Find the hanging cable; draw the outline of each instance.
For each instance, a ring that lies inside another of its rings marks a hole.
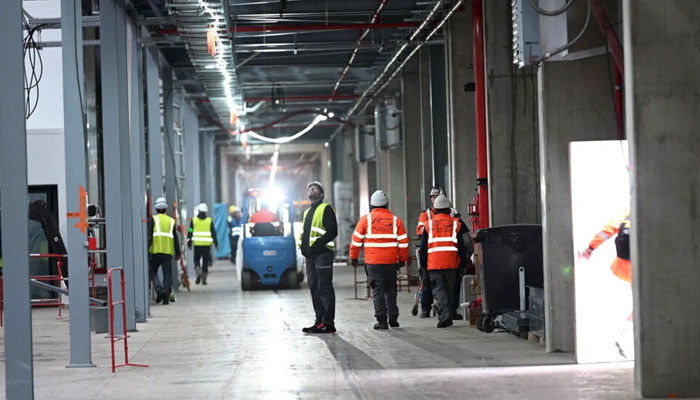
[[[29,74],[25,65],[24,75],[26,96],[25,101],[25,119],[29,119],[36,109],[39,101],[39,83],[43,76],[43,61],[41,55],[39,46],[34,38],[34,34],[38,33],[40,43],[40,41],[42,23],[32,28],[30,26],[26,16],[23,16],[23,21],[24,27],[27,32],[23,40],[23,58],[28,61],[31,73]],[[32,100],[32,92],[34,92],[34,100]],[[37,76],[37,66],[39,71]]]
[[[328,119],[327,115],[318,114],[315,118],[307,127],[302,130],[291,136],[284,137],[278,138],[272,138],[260,135],[253,131],[246,131],[244,135],[248,135],[253,138],[267,142],[272,143],[281,144],[288,143],[302,136],[308,132],[312,129],[319,123]]]
[[[587,1],[587,13],[585,22],[582,30],[578,33],[576,37],[566,44],[562,46],[552,50],[543,55],[541,58],[536,61],[536,63],[540,63],[565,50],[569,48],[579,41],[588,28],[591,17],[591,6],[589,1]]]
[[[530,5],[532,6],[534,10],[540,14],[547,16],[555,16],[559,15],[563,13],[571,6],[574,1],[575,0],[568,0],[566,4],[561,8],[557,10],[549,11],[551,10],[546,10],[538,6],[539,5],[535,3],[535,0],[529,0]]]

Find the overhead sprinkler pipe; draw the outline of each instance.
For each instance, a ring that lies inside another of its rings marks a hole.
[[[473,40],[474,66],[474,71],[476,86],[475,100],[477,144],[477,180],[479,200],[479,229],[488,228],[490,224],[489,217],[488,173],[486,131],[485,72],[484,37],[483,0],[473,0],[472,7]]]

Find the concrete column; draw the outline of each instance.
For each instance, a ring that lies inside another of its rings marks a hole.
[[[145,182],[145,137],[143,111],[144,111],[142,62],[143,56],[141,46],[137,41],[140,36],[140,28],[129,23],[127,27],[128,41],[129,71],[130,158],[131,172],[130,181],[132,194],[131,199],[132,211],[131,218],[133,222],[131,240],[133,244],[133,269],[135,322],[146,322],[146,305],[149,301],[148,296],[148,272],[146,223],[142,222],[146,219]]]
[[[160,88],[158,49],[154,45],[147,48],[145,60],[146,62],[146,73],[148,120],[149,150],[149,166],[151,203],[163,195],[163,172],[162,161],[163,157],[160,104]]]
[[[616,120],[608,78],[608,63],[605,55],[574,62],[545,62],[539,70],[540,144],[544,275],[546,314],[546,347],[548,351],[573,351],[575,335],[573,268],[574,256],[571,243],[572,233],[568,145],[570,141],[615,139]]]
[[[404,156],[403,145],[388,151],[388,163],[389,169],[387,190],[389,191],[391,202],[390,206],[392,213],[400,217],[405,225],[407,216],[406,201],[406,181],[404,173],[404,167],[405,161]]]
[[[430,106],[432,126],[432,150],[433,182],[437,184],[441,184],[446,190],[448,195],[451,196],[451,189],[448,184],[450,180],[448,167],[447,106],[446,68],[445,63],[445,46],[441,44],[429,45],[430,61]]]
[[[333,197],[333,185],[331,179],[330,154],[330,149],[327,147],[323,147],[320,152],[321,158],[320,164],[321,169],[320,180],[324,186],[326,199],[328,199],[328,201],[332,201]]]
[[[420,114],[421,120],[420,147],[422,151],[420,159],[422,161],[420,178],[421,186],[421,209],[425,209],[430,205],[427,197],[433,184],[433,167],[432,156],[433,152],[432,137],[431,93],[430,66],[430,51],[428,46],[424,46],[418,52],[418,57],[419,61],[418,70],[420,85]]]
[[[635,387],[638,395],[645,397],[668,397],[691,398],[700,397],[700,344],[697,339],[700,322],[695,316],[700,299],[700,274],[697,263],[700,258],[700,215],[697,210],[700,203],[700,142],[697,135],[700,122],[700,77],[698,73],[700,41],[700,3],[693,1],[676,1],[624,0],[623,4],[627,133],[630,140],[631,170],[634,186],[632,201],[631,259],[633,268],[635,351]]]
[[[185,191],[186,195],[187,209],[187,218],[182,221],[189,228],[189,222],[194,216],[194,207],[200,203],[200,193],[199,156],[200,152],[199,141],[199,125],[196,112],[192,105],[188,105],[186,109],[188,110],[185,114],[185,128],[184,132],[185,156],[185,170],[187,174]],[[194,276],[194,262],[187,262],[188,276]],[[180,249],[188,254],[187,260],[193,260],[192,250],[188,251],[186,247]],[[186,231],[180,234],[186,237]]]
[[[173,85],[172,70],[170,67],[166,66],[161,69],[161,77],[163,84],[162,96],[163,118],[164,122],[163,137],[164,178],[165,196],[170,206],[179,200],[176,197],[176,177],[175,158],[173,150],[175,149],[174,138],[174,105],[175,89]],[[172,207],[170,207],[168,213],[172,215]]]
[[[512,27],[510,2],[500,2],[484,1],[486,71],[487,133],[489,172],[488,180],[489,188],[490,218],[492,226],[520,223],[541,223],[541,215],[539,181],[539,149],[537,113],[537,79],[535,67],[530,67],[519,69],[512,63]],[[569,79],[577,79],[572,75]]]
[[[445,36],[447,79],[448,138],[451,197],[454,206],[466,218],[467,206],[475,195],[477,171],[476,156],[476,134],[474,92],[465,92],[465,84],[474,81],[471,16],[469,12],[455,13],[446,24]],[[466,1],[465,6],[466,11],[471,9],[471,1]]]
[[[76,60],[83,60],[82,46],[75,45],[82,42],[82,10],[75,2],[63,1],[61,5],[61,25],[62,37],[75,39],[64,41],[62,48],[64,120],[65,159],[66,177],[66,208],[69,213],[78,213],[78,217],[69,219],[67,234],[68,266],[70,281],[69,297],[71,314],[70,323],[70,340],[71,358],[69,367],[94,367],[91,358],[91,343],[89,317],[89,290],[87,256],[87,249],[84,244],[87,240],[87,226],[86,215],[80,216],[80,212],[86,210],[88,199],[80,197],[86,190],[85,130],[84,109],[86,108],[83,67],[82,63],[76,63]]]
[[[375,158],[376,166],[376,189],[380,189],[384,190],[388,193],[390,184],[388,175],[390,167],[388,163],[388,151],[376,148],[376,160]],[[373,192],[374,191],[370,191],[370,197]]]
[[[32,340],[32,323],[29,281],[28,236],[27,151],[24,96],[24,72],[22,16],[22,2],[18,0],[0,2],[0,52],[3,56],[3,72],[0,76],[0,85],[4,93],[0,100],[0,192],[0,219],[2,223],[1,231],[5,233],[2,239],[4,307],[5,393],[7,399],[34,399]]]
[[[402,72],[401,84],[402,104],[403,111],[401,128],[403,145],[402,147],[404,160],[403,168],[405,177],[411,177],[405,181],[406,217],[404,221],[409,237],[413,237],[418,220],[418,216],[423,208],[425,199],[421,178],[423,171],[421,160],[422,155],[421,136],[421,84],[419,76],[419,57],[414,57],[406,63]]]

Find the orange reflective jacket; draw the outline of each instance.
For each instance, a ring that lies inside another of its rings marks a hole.
[[[422,212],[419,216],[419,219],[416,228],[416,233],[418,237],[422,236],[425,228],[428,224],[431,219],[435,216],[435,211],[432,207]]]
[[[602,243],[616,235],[622,222],[629,219],[629,212],[622,217],[611,221],[598,233],[594,237],[589,244],[590,249],[597,249]],[[619,257],[616,257],[611,266],[611,270],[615,276],[627,282],[631,282],[631,264],[630,260],[626,260]]]
[[[460,260],[458,253],[458,240],[457,236],[461,228],[461,224],[458,219],[450,217],[448,214],[436,214],[428,222],[428,261],[427,270],[450,269],[458,269]]]
[[[399,261],[406,262],[408,255],[408,239],[406,231],[401,219],[394,215],[388,210],[384,208],[375,208],[368,214],[360,218],[353,233],[349,255],[351,259],[357,259],[361,248],[364,243],[365,253],[365,264],[397,264]]]

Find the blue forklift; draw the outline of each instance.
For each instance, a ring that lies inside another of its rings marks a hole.
[[[293,202],[281,194],[274,195],[266,194],[259,190],[249,190],[243,195],[242,212],[242,231],[239,255],[236,263],[238,276],[241,284],[241,289],[245,291],[257,288],[281,288],[298,289],[304,277],[303,268],[297,261],[297,247],[294,232],[294,217]],[[250,223],[250,218],[258,211],[263,208],[263,202],[270,212],[277,215],[278,221],[271,223]]]

